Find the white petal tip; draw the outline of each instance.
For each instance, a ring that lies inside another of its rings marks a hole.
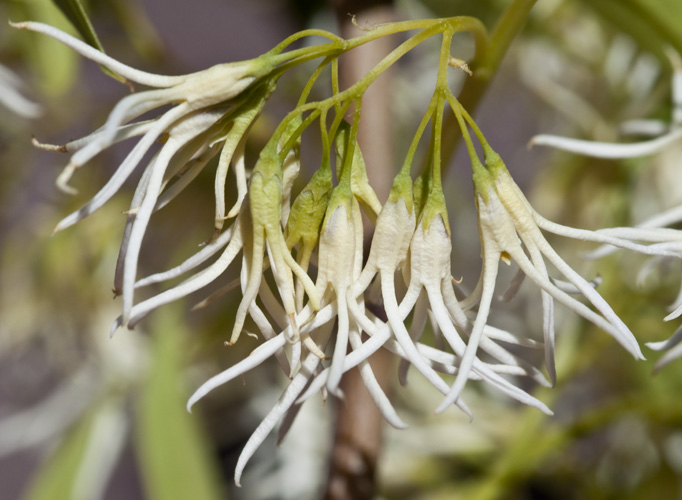
[[[649,342],[645,344],[648,348],[656,351],[660,351],[665,349],[668,342],[666,341],[661,341],[659,342]]]
[[[76,195],[78,194],[78,190],[67,183],[69,181],[62,181],[58,180],[56,183],[57,188],[64,193],[71,195]]]
[[[52,152],[56,152],[67,153],[68,149],[66,145],[57,145],[53,144],[43,143],[39,141],[33,136],[31,141],[33,146],[39,149]]]
[[[121,327],[124,323],[122,316],[119,316],[112,324],[109,331],[109,337],[112,338],[117,330]]]
[[[682,307],[677,307],[677,308],[663,319],[666,323],[667,322],[677,318],[681,315],[682,315]]]
[[[196,391],[188,400],[187,405],[186,403],[186,408],[189,413],[192,413],[192,408],[196,403],[202,397],[201,395],[197,395]]]
[[[435,414],[440,414],[442,413],[449,408],[452,404],[449,400],[449,398],[445,398],[447,399],[441,403],[434,411]],[[473,418],[471,417],[473,416],[469,415],[470,419]]]
[[[400,420],[396,421],[389,421],[389,424],[393,427],[397,429],[402,430],[407,429],[409,426]]]

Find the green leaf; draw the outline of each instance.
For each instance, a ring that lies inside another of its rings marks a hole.
[[[81,420],[77,426],[67,435],[40,470],[24,500],[52,500],[73,498],[74,485],[84,456],[86,451],[89,438],[94,421],[93,414]]]
[[[99,402],[96,407],[81,417],[71,431],[64,437],[54,453],[52,453],[34,481],[25,499],[31,500],[85,499],[99,498],[109,480],[113,468],[118,460],[126,434],[126,418],[123,406],[123,398],[109,397]]]
[[[83,6],[80,0],[52,0],[56,6],[60,9],[67,18],[76,29],[82,38],[90,45],[103,52],[105,51]],[[103,72],[109,76],[123,83],[128,82],[125,78],[119,75],[105,67],[100,65]]]
[[[90,45],[103,52],[105,52],[84,9],[79,0],[52,0],[73,25],[84,40]]]
[[[139,402],[137,416],[137,451],[147,498],[151,500],[174,500],[178,499],[215,500],[223,498],[214,464],[211,460],[208,446],[199,428],[200,418],[190,414],[185,409],[187,397],[184,387],[183,368],[187,334],[181,327],[182,319],[172,312],[172,307],[159,312],[153,329],[155,333],[152,365]]]

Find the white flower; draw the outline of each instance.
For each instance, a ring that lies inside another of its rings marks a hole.
[[[277,62],[269,55],[249,61],[219,65],[193,74],[178,76],[155,75],[131,68],[57,29],[40,23],[26,22],[12,26],[48,34],[87,57],[134,82],[155,88],[124,97],[114,108],[103,126],[92,134],[62,146],[36,145],[49,149],[72,153],[71,160],[58,179],[58,184],[64,191],[75,192],[68,184],[74,172],[97,154],[115,143],[137,137],[137,143],[106,184],[85,206],[62,220],[55,230],[61,230],[79,221],[99,208],[117,192],[152,146],[160,139],[164,144],[145,167],[130,205],[115,276],[114,291],[123,295],[123,311],[112,327],[112,331],[124,324],[131,327],[152,309],[207,285],[223,272],[246,243],[249,251],[243,253],[252,271],[247,278],[248,284],[233,335],[233,341],[237,338],[253,295],[260,283],[265,240],[264,226],[279,228],[279,237],[268,235],[269,254],[273,261],[273,272],[278,281],[287,274],[282,268],[280,255],[288,255],[280,229],[282,199],[289,194],[282,192],[282,164],[276,160],[273,168],[266,168],[278,154],[270,155],[258,163],[253,173],[249,220],[245,223],[242,216],[227,230],[223,231],[225,220],[240,215],[247,191],[244,145],[248,131],[274,89],[276,78],[267,77]],[[175,269],[148,278],[136,284],[138,256],[151,215],[166,205],[191,182],[213,157],[220,154],[215,179],[216,210],[213,241],[187,262]],[[223,255],[210,266],[180,285],[136,305],[134,301],[134,288],[187,273],[223,248]],[[234,163],[238,194],[235,204],[228,212],[225,201],[225,180],[231,163]],[[134,122],[140,116],[170,104],[158,117]],[[265,170],[275,175],[264,180]],[[286,189],[292,188],[290,175]]]
[[[544,145],[592,157],[617,159],[632,158],[662,153],[670,148],[672,144],[682,139],[682,61],[676,52],[670,51],[669,55],[673,66],[672,91],[672,120],[670,124],[657,120],[636,120],[623,124],[623,129],[626,133],[658,136],[652,139],[636,143],[604,143],[573,139],[549,135],[538,135],[531,140],[530,145]],[[678,205],[643,221],[630,230],[620,229],[609,229],[597,231],[602,234],[618,235],[637,238],[646,241],[660,242],[660,248],[668,247],[672,250],[677,251],[682,232],[663,228],[682,222],[682,205]],[[647,343],[647,347],[657,350],[667,350],[678,344],[680,337],[679,331],[667,341]],[[669,321],[682,315],[682,289],[673,305],[674,311],[663,319]],[[657,365],[657,370],[675,358],[682,356],[682,350],[678,346],[665,355]],[[614,246],[605,246],[592,253],[591,257],[601,257],[615,250]],[[643,268],[640,277],[651,269],[651,265]]]
[[[508,263],[513,260],[524,274],[536,283],[542,290],[543,318],[547,366],[553,381],[555,377],[553,357],[554,339],[553,303],[555,299],[609,333],[637,358],[643,358],[640,348],[631,332],[589,282],[584,279],[565,262],[548,243],[541,230],[576,239],[608,244],[649,255],[679,256],[682,249],[682,240],[679,233],[660,232],[630,228],[614,228],[596,231],[589,231],[567,227],[548,221],[535,212],[511,177],[498,155],[485,144],[486,168],[479,163],[474,166],[474,178],[479,216],[479,226],[484,262],[484,269],[476,289],[469,300],[480,303],[478,315],[487,314],[500,260]],[[563,286],[550,278],[545,259],[558,271],[568,283]],[[571,296],[567,291],[583,295],[595,308],[596,312]],[[654,242],[648,246],[636,241]]]
[[[451,274],[451,243],[441,191],[430,193],[410,245],[410,261],[408,290],[401,304],[414,304],[422,291],[426,294],[431,309],[441,332],[459,360],[456,379],[443,402],[436,411],[444,411],[451,403],[457,403],[460,392],[469,378],[480,378],[509,396],[549,414],[551,410],[542,403],[500,376],[498,372],[532,376],[541,383],[545,382],[538,372],[530,370],[493,341],[496,332],[487,325],[489,301],[481,300],[478,314],[472,326],[455,296]],[[479,345],[501,363],[492,364],[481,361],[476,354]],[[462,338],[463,334],[469,335],[468,343]],[[394,321],[392,328],[401,328]]]

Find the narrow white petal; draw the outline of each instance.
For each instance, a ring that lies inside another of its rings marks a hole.
[[[559,289],[548,280],[544,279],[531,264],[523,252],[519,251],[510,251],[513,258],[532,280],[565,306],[613,336],[622,345],[638,359],[644,359],[636,340],[629,330],[615,314],[610,307],[600,295],[581,277],[558,257],[556,263],[551,259],[553,265],[568,278],[593,305],[605,316],[603,317],[596,313],[585,305]],[[605,311],[610,311],[606,317]]]
[[[490,367],[474,357],[473,372],[491,385],[510,397],[515,399],[522,403],[533,407],[551,416],[554,413],[543,403],[512,384],[493,371]],[[456,354],[461,356],[465,350],[465,345],[449,319],[448,313],[443,301],[439,288],[433,287],[429,287],[427,290],[431,307],[446,338],[455,351]],[[462,400],[460,397],[455,403]]]
[[[134,286],[138,288],[165,281],[175,278],[197,267],[214,255],[228,244],[231,240],[234,231],[239,232],[239,218],[235,224],[222,233],[217,239],[205,245],[199,251],[179,265],[167,271],[155,274],[139,280]]]
[[[545,362],[552,386],[556,385],[555,348],[554,306],[553,297],[542,289],[541,295],[543,314],[543,333],[545,356]],[[541,253],[538,248],[529,241],[525,244],[531,256],[531,260],[538,272],[542,275],[543,279],[549,280],[548,272]],[[576,286],[576,292],[580,292]]]
[[[682,138],[682,129],[675,129],[667,134],[651,140],[635,143],[629,143],[625,144],[617,143],[603,143],[584,140],[572,139],[558,136],[546,135],[539,135],[534,137],[530,142],[530,146],[541,145],[552,147],[566,151],[593,157],[612,159],[619,159],[645,156],[661,152],[666,147],[670,144]]]
[[[278,335],[272,327],[263,312],[254,301],[249,308],[249,313],[265,340],[269,340],[276,337]],[[280,366],[286,375],[292,371],[283,349],[276,351],[275,356]]]
[[[639,135],[653,137],[660,136],[666,133],[670,130],[670,125],[664,121],[649,119],[632,119],[634,120],[629,120],[620,124],[620,133],[626,135]]]
[[[45,34],[59,41],[85,57],[98,63],[108,68],[114,72],[128,79],[145,85],[157,87],[168,87],[183,82],[187,76],[167,76],[149,73],[134,69],[117,61],[95,48],[71,36],[56,28],[42,23],[30,22],[10,23],[10,26],[20,29],[24,29]]]
[[[236,216],[240,211],[244,200],[248,192],[246,176],[245,147],[246,143],[246,137],[244,137],[235,151],[234,170],[236,180],[237,194],[237,199],[236,201],[226,216],[228,219]]]
[[[664,318],[664,321],[669,321],[678,318],[681,314],[682,316],[682,304],[679,305],[679,306],[674,309],[671,313]]]
[[[162,132],[166,130],[176,119],[186,113],[187,109],[186,104],[180,104],[163,115],[145,135],[140,140],[119,167],[116,172],[99,192],[83,207],[60,221],[54,231],[58,231],[70,226],[81,220],[95,211],[110,199],[119,189],[132,172],[149,148]]]
[[[408,332],[401,318],[395,296],[394,283],[393,284],[394,277],[385,273],[381,273],[382,294],[384,301],[384,305],[391,328],[396,339],[404,351],[407,357],[419,372],[433,385],[439,390],[445,394],[449,393],[449,387],[425,361],[418,351]]]
[[[402,421],[388,398],[377,381],[369,362],[365,361],[360,363],[360,373],[364,383],[370,395],[383,416],[389,424],[396,428],[401,429],[407,428],[407,425]],[[362,342],[360,334],[355,325],[350,331],[349,340],[353,350],[362,347]]]
[[[123,319],[126,323],[133,305],[134,285],[136,280],[138,259],[142,243],[148,224],[157,202],[162,186],[166,171],[178,151],[190,141],[208,129],[220,117],[220,113],[199,113],[184,120],[171,129],[169,138],[147,168],[148,175],[144,197],[135,216],[131,218],[132,226],[128,240],[122,272],[123,276],[122,288],[123,298]],[[180,162],[184,162],[184,158],[181,158]]]
[[[349,325],[348,308],[345,295],[345,290],[337,291],[338,317],[336,339],[332,357],[332,361],[326,387],[331,394],[338,395],[337,390],[342,376],[344,372],[344,361],[348,347],[349,331]]]
[[[425,294],[423,291],[419,297],[414,308],[414,312],[408,333],[415,343],[419,341],[424,330],[428,318],[427,311],[427,306],[428,302]],[[398,377],[401,385],[406,386],[407,384],[407,376],[410,364],[408,360],[404,359],[400,361]]]
[[[187,405],[187,410],[191,412],[191,407],[198,401],[214,389],[222,385],[247,372],[262,363],[285,345],[285,339],[283,334],[279,334],[274,338],[263,343],[246,358],[224,371],[212,377],[201,385],[192,395],[189,399]]]
[[[320,361],[318,357],[310,353],[306,358],[300,371],[289,384],[275,405],[266,416],[251,436],[244,447],[239,457],[235,470],[235,485],[240,486],[241,476],[246,465],[255,452],[275,426],[282,416],[290,409],[313,375]]]
[[[236,231],[229,244],[218,259],[212,265],[190,277],[182,283],[174,287],[148,299],[134,306],[131,311],[128,325],[132,327],[147,314],[154,309],[163,305],[174,301],[186,296],[195,291],[199,290],[213,281],[223,273],[242,249],[242,242],[241,231]]]
[[[555,223],[544,218],[537,213],[533,213],[533,217],[539,227],[550,232],[563,236],[581,240],[603,243],[626,249],[643,254],[650,255],[666,255],[676,257],[678,253],[661,248],[654,245],[648,246],[635,243],[622,237],[611,235],[608,231],[602,230],[592,231],[568,227]],[[671,237],[678,241],[680,235],[673,232],[653,234],[651,230],[647,231],[643,229],[639,232],[636,228],[610,228],[614,233],[623,235],[625,238],[640,239],[645,241],[649,238],[656,238],[652,241],[669,241]]]
[[[246,256],[245,262],[248,266],[248,281],[236,313],[235,321],[230,338],[230,343],[234,343],[238,340],[244,324],[250,302],[256,299],[262,276],[265,240],[264,229],[261,227],[254,227],[251,233],[252,237],[251,243],[245,239],[244,255]]]
[[[217,153],[217,148],[209,148],[204,153],[197,157],[192,159],[186,164],[182,174],[166,190],[165,187],[168,183],[167,179],[164,183],[164,192],[160,195],[154,208],[155,211],[159,211],[173,200],[201,173],[204,168]]]
[[[487,321],[494,292],[498,271],[499,254],[496,247],[491,251],[484,246],[483,251],[482,293],[478,313],[474,322],[472,330],[461,360],[456,378],[448,394],[436,410],[436,414],[442,412],[460,397],[461,392],[465,385],[475,360],[479,344]],[[429,299],[434,314],[444,305],[439,286],[437,294],[428,287]],[[434,301],[441,301],[436,307]],[[439,319],[439,326],[443,328]]]
[[[76,170],[114,143],[118,131],[123,125],[147,112],[170,103],[174,100],[174,96],[168,96],[164,90],[152,90],[129,95],[120,100],[111,111],[105,123],[99,130],[99,134],[80,149],[74,153],[70,160]],[[188,108],[187,103],[183,103]]]
[[[667,350],[673,347],[682,342],[682,327],[679,327],[673,334],[670,338],[664,341],[656,342],[652,342],[646,343],[646,346],[656,351]]]
[[[672,361],[682,357],[682,344],[678,344],[678,345],[668,351],[665,355],[660,358],[655,367],[655,371],[658,371],[668,364]]]
[[[238,146],[242,143],[242,150],[245,143],[245,139],[244,135],[250,126],[257,113],[257,109],[256,112],[238,116],[234,121],[233,125],[226,137],[220,156],[218,166],[215,177],[215,195],[216,203],[215,222],[217,230],[221,230],[226,218],[225,201],[225,188],[228,171]]]

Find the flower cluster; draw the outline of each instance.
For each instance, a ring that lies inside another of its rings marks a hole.
[[[125,97],[114,108],[103,126],[88,136],[61,146],[38,145],[73,154],[57,185],[70,192],[68,181],[77,169],[110,145],[133,137],[138,140],[109,182],[82,208],[58,224],[61,230],[91,214],[113,196],[159,139],[163,143],[143,169],[127,217],[115,278],[115,291],[122,296],[122,313],[111,328],[132,327],[154,309],[200,290],[219,279],[236,260],[240,278],[218,293],[238,287],[242,294],[228,344],[236,343],[248,319],[258,328],[264,342],[245,359],[205,382],[188,401],[188,408],[212,390],[275,356],[290,380],[281,397],[250,438],[238,462],[235,477],[237,483],[250,456],[283,417],[287,426],[301,403],[320,391],[343,397],[339,384],[344,373],[356,367],[385,420],[396,427],[406,427],[371,371],[368,358],[381,347],[402,358],[400,380],[405,383],[408,366],[413,367],[444,396],[438,412],[454,404],[471,417],[461,392],[469,380],[483,381],[508,396],[551,415],[551,409],[514,383],[520,375],[546,386],[554,384],[554,304],[555,300],[605,330],[637,358],[642,357],[637,340],[591,284],[579,275],[551,248],[542,231],[653,255],[680,257],[682,240],[676,232],[651,233],[623,228],[599,231],[578,230],[549,222],[534,211],[493,149],[449,89],[448,68],[462,63],[450,55],[452,36],[456,31],[471,31],[482,45],[486,35],[477,20],[466,18],[381,25],[355,40],[339,41],[332,35],[314,32],[331,40],[328,44],[283,52],[292,39],[254,60],[217,66],[195,74],[171,77],[149,74],[130,68],[51,27],[31,22],[14,26],[48,34],[127,79],[155,88]],[[442,37],[436,89],[383,206],[368,181],[365,163],[356,139],[364,91],[380,73],[417,45],[436,34]],[[216,157],[214,238],[177,267],[140,279],[137,274],[140,251],[152,214],[172,201]],[[452,277],[452,235],[441,180],[442,125],[446,108],[455,114],[471,157],[483,264],[478,286],[464,297]],[[518,265],[519,274],[506,296],[512,296],[526,276],[539,286],[542,295],[544,339],[540,342],[493,327],[489,322],[500,261]],[[283,119],[253,165],[247,165],[244,152],[249,129],[263,109],[281,74],[298,63],[320,57],[324,58],[306,85],[296,108]],[[306,102],[317,77],[343,52],[383,35],[409,29],[420,29],[354,85],[340,93],[332,65],[332,96],[319,102]],[[292,189],[301,169],[299,155],[303,131],[313,123],[319,124],[322,149],[320,167],[298,193]],[[145,300],[135,302],[136,289],[183,276],[185,280]],[[415,178],[412,171],[414,156],[430,124],[428,162]],[[549,380],[520,354],[524,349],[544,349]],[[375,224],[368,259],[363,261],[363,213]],[[236,179],[237,195],[229,211],[224,188],[231,165]],[[468,131],[473,129],[485,153],[481,163]],[[437,341],[434,347],[421,339],[428,323]],[[170,105],[155,118],[135,121],[139,116]],[[562,279],[551,278],[548,263],[557,270]],[[372,312],[382,306],[386,321]],[[593,308],[574,296],[582,296]]]
[[[645,141],[629,143],[608,143],[568,138],[544,134],[534,137],[529,145],[543,145],[596,158],[619,159],[634,158],[662,153],[677,146],[682,138],[682,59],[678,53],[670,49],[669,56],[673,69],[673,73],[671,85],[672,119],[669,124],[659,120],[633,120],[623,124],[622,128],[625,133],[655,137]],[[651,217],[638,224],[636,228],[625,230],[603,229],[599,233],[612,235],[625,234],[659,244],[659,248],[670,242],[672,252],[676,253],[677,242],[682,238],[682,232],[667,228],[682,222],[682,205],[677,205]],[[682,326],[666,341],[646,343],[648,347],[655,350],[665,350],[669,351],[658,361],[657,370],[671,361],[682,356]],[[671,308],[672,312],[664,318],[665,322],[675,319],[682,315],[682,288]],[[609,245],[601,248],[591,254],[595,257],[601,257],[615,250],[614,246]],[[645,266],[642,272],[647,273],[653,266]],[[661,257],[665,257],[665,253],[656,253]]]

